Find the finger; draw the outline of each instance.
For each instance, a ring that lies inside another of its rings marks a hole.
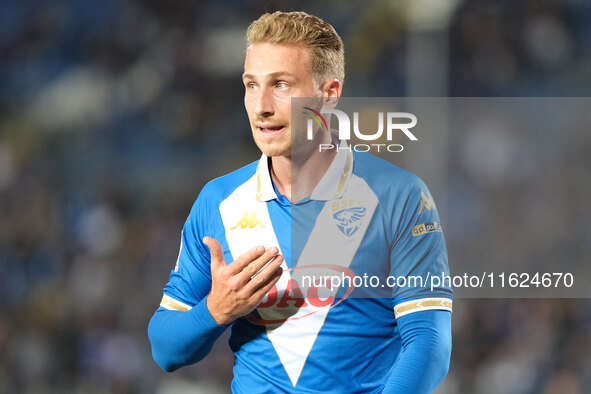
[[[232,275],[238,274],[248,265],[253,261],[259,258],[265,252],[265,248],[262,246],[258,246],[246,252],[240,256],[230,264],[228,266]]]
[[[256,300],[258,304],[262,299],[268,292],[279,280],[283,273],[283,269],[280,267],[276,267],[271,273],[269,279],[255,290],[252,297]]]
[[[249,261],[247,265],[245,265],[242,271],[236,275],[242,283],[246,283],[264,267],[267,263],[278,255],[279,251],[277,247],[271,247],[264,252],[261,256],[256,259]]]
[[[222,248],[220,243],[215,239],[210,237],[206,237],[202,240],[208,247],[210,251],[211,259],[211,266],[226,266]]]
[[[273,281],[275,277],[283,271],[281,267],[280,267],[284,260],[282,255],[276,257],[273,261],[254,276],[246,283],[244,287],[247,292],[253,295],[258,289],[267,285],[269,281]]]

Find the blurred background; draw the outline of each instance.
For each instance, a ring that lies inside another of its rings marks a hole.
[[[180,230],[195,198],[206,182],[259,158],[243,110],[243,35],[248,24],[266,10],[305,10],[331,22],[345,41],[347,72],[344,96],[469,96],[519,97],[588,96],[591,89],[591,3],[582,0],[514,1],[409,0],[405,1],[205,1],[105,0],[98,2],[74,1],[8,0],[0,2],[0,393],[211,393],[228,391],[233,358],[223,337],[204,362],[167,375],[152,361],[146,330],[178,253]],[[451,266],[481,258],[507,258],[503,248],[521,249],[514,241],[516,216],[531,236],[530,252],[520,256],[551,266],[574,260],[588,265],[591,255],[582,246],[591,239],[591,132],[564,133],[558,128],[552,133],[529,132],[527,146],[508,135],[495,139],[485,132],[462,136],[450,131],[449,139],[466,141],[448,150],[435,176],[426,169],[416,171],[429,182],[445,227]],[[463,299],[455,301],[453,323],[454,347],[450,372],[437,393],[591,393],[591,302],[587,299]],[[482,237],[470,236],[465,226],[476,223],[484,231]]]

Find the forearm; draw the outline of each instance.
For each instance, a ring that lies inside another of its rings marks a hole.
[[[383,391],[385,393],[407,394],[432,393],[446,375],[448,370],[451,352],[451,313],[444,311],[423,311],[400,317],[399,322],[402,340],[402,353],[391,370]]]
[[[171,372],[183,366],[197,362],[204,358],[210,351],[214,343],[227,327],[218,325],[213,319],[206,306],[206,297],[191,310],[184,312],[160,308],[156,311],[149,324],[148,333],[152,348],[152,355],[157,364],[166,371]]]

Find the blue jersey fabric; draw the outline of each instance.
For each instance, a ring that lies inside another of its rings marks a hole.
[[[150,336],[156,361],[168,371],[198,361],[205,356],[224,328],[214,322],[205,304],[211,285],[209,249],[201,241],[207,235],[221,242],[227,264],[255,245],[278,246],[285,258],[284,275],[253,314],[232,322],[230,345],[236,356],[232,389],[236,393],[295,392],[396,392],[411,380],[422,381],[422,388],[411,392],[427,392],[437,385],[447,370],[451,340],[449,333],[452,292],[447,286],[430,287],[428,282],[416,286],[340,287],[332,292],[332,302],[302,284],[297,274],[319,269],[378,278],[383,286],[387,276],[398,278],[413,276],[425,279],[448,274],[447,253],[435,203],[423,182],[413,174],[366,153],[340,151],[318,185],[309,197],[293,205],[274,188],[269,173],[267,157],[207,184],[199,195],[183,228],[178,261],[164,290],[163,300],[150,325]],[[175,327],[192,327],[187,331],[174,332]],[[432,363],[431,372],[421,369]]]

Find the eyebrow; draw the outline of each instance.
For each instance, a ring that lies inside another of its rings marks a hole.
[[[284,71],[278,71],[268,74],[264,75],[265,78],[277,78],[283,76],[295,77],[295,75],[291,73]],[[255,75],[251,74],[244,73],[242,76],[242,79],[256,79]]]

